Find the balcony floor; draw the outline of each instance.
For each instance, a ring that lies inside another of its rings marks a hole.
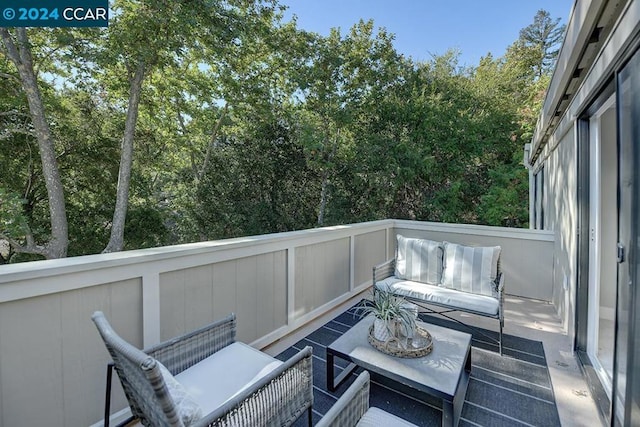
[[[562,426],[571,426],[594,425],[594,420],[600,420],[596,407],[571,349],[571,343],[558,318],[551,304],[523,298],[507,296],[506,300],[505,323],[504,334],[542,342],[560,420]],[[264,349],[268,354],[286,356],[288,348],[295,345],[299,346],[304,343],[303,339],[326,323],[339,316],[360,300],[362,295],[341,305],[325,315],[311,322],[293,334]],[[405,418],[416,417],[420,411],[434,411],[427,405],[422,405],[415,399],[402,394],[399,395],[385,386],[374,383],[371,400],[373,406],[380,406],[375,403],[382,402],[393,405],[395,399],[408,399],[413,401],[398,401],[400,405],[407,405],[415,413]],[[327,393],[324,384],[324,370],[314,373],[317,381],[316,391],[322,394],[322,399],[316,399],[318,404],[314,416],[316,420],[328,409],[327,404],[331,404],[335,398]],[[497,320],[460,313],[456,313],[452,316],[481,328],[497,331]],[[316,349],[314,353],[320,367],[324,367],[324,352]],[[493,360],[498,360],[495,353],[485,352]],[[342,393],[348,385],[342,385],[336,392]],[[480,354],[485,351],[473,349]],[[505,357],[510,358],[507,351]]]

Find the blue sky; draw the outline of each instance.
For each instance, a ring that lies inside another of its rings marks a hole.
[[[299,28],[327,35],[331,27],[340,27],[343,35],[361,18],[365,20],[373,19],[376,26],[385,28],[396,36],[394,44],[398,51],[417,60],[428,60],[432,54],[443,54],[450,48],[461,50],[460,65],[477,65],[480,58],[490,52],[496,57],[503,55],[507,47],[517,39],[521,29],[530,24],[539,8],[548,10],[553,18],[561,18],[563,24],[567,22],[574,0],[279,0],[290,9],[284,14],[287,21],[292,14],[297,15]]]

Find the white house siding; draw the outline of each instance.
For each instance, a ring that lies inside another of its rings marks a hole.
[[[577,241],[576,237],[577,217],[577,174],[575,132],[573,127],[569,127],[568,131],[560,138],[558,143],[545,160],[545,191],[547,195],[544,201],[545,228],[554,232],[554,250],[555,258],[553,263],[552,280],[552,301],[568,332],[573,335],[573,322],[576,297],[576,257]]]
[[[287,304],[286,251],[282,250],[263,254],[224,261],[207,265],[167,272],[160,275],[160,340],[166,340],[188,332],[235,312],[237,316],[237,334],[239,341],[252,342],[286,325],[287,319]]]

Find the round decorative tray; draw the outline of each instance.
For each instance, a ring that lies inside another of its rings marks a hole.
[[[432,352],[433,345],[433,341],[429,332],[424,328],[417,326],[414,334],[414,338],[401,338],[393,337],[386,341],[381,341],[373,337],[373,325],[370,326],[368,336],[368,341],[373,347],[382,352],[396,357],[407,358],[417,358],[425,356]],[[406,344],[402,342],[406,340]]]

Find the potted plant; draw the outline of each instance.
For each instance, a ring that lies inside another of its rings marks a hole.
[[[380,341],[385,342],[394,337],[399,339],[400,331],[404,331],[404,334],[415,329],[415,318],[416,314],[415,310],[407,303],[405,299],[392,293],[384,291],[378,289],[374,289],[371,301],[369,301],[364,305],[357,308],[356,313],[363,317],[367,315],[374,315],[373,337]]]

